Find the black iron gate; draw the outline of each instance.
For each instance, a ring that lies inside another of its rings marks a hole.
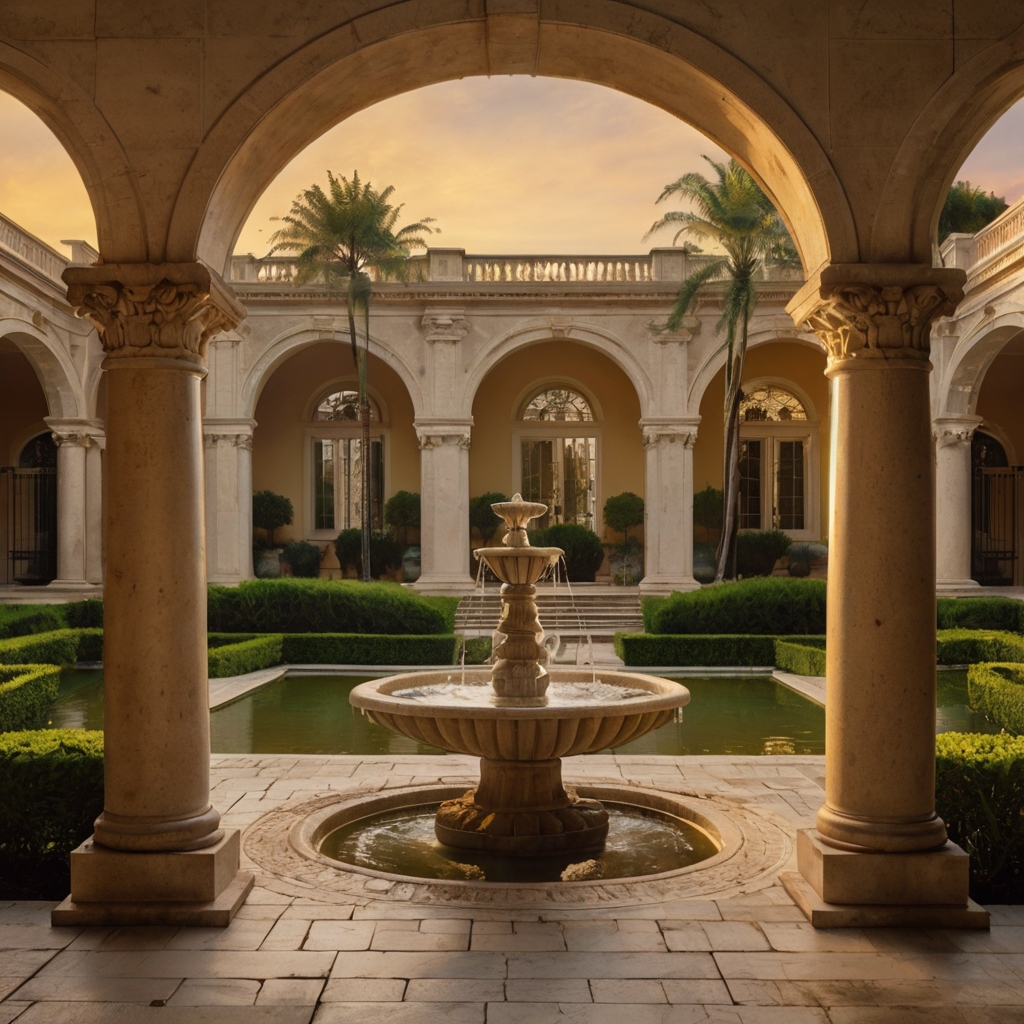
[[[16,467],[0,467],[0,483],[5,513],[8,582],[15,582],[27,585],[44,585],[55,579],[57,574],[57,472],[55,467],[30,468]]]
[[[972,576],[979,584],[991,586],[1012,586],[1016,584],[1019,553],[1019,530],[1018,516],[1021,482],[1024,477],[1024,467],[975,467],[972,491]]]

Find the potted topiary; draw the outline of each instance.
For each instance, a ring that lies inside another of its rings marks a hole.
[[[611,567],[614,583],[624,585],[634,585],[639,583],[643,569],[643,549],[638,539],[629,537],[628,530],[643,525],[644,519],[644,500],[633,492],[624,492],[608,498],[603,507],[603,515],[605,524],[614,531],[623,533],[623,544],[612,549],[611,556]]]
[[[281,549],[275,546],[274,534],[277,528],[293,523],[293,503],[286,497],[267,490],[253,494],[253,526],[264,531],[266,536],[262,544],[254,538],[254,572],[258,578],[275,578],[280,576],[280,563]]]
[[[421,499],[418,493],[402,490],[395,493],[387,502],[384,509],[385,523],[390,527],[401,546],[403,553],[401,561],[402,575],[405,582],[413,582],[419,577],[420,547],[409,547],[409,530],[419,530],[421,515]]]
[[[293,541],[285,546],[281,552],[280,561],[288,566],[293,577],[306,578],[315,578],[319,577],[322,555],[321,549],[317,545],[304,541]]]

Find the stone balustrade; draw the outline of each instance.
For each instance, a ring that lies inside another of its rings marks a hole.
[[[13,221],[0,214],[0,251],[12,254],[21,261],[42,272],[45,277],[57,282],[61,282],[61,275],[68,265],[69,261],[36,237],[28,233]]]

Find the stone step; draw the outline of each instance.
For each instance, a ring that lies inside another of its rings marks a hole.
[[[620,594],[604,592],[596,593],[541,593],[537,595],[538,614],[546,631],[568,634],[600,633],[607,636],[619,631],[639,632],[642,628],[640,595],[636,590],[631,590]],[[490,591],[484,594],[475,594],[462,599],[456,611],[455,622],[456,630],[486,631],[494,628],[498,621],[501,605],[499,593]]]

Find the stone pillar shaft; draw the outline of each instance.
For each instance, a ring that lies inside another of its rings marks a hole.
[[[86,534],[86,502],[87,496],[86,473],[86,458],[91,439],[82,422],[50,420],[52,435],[57,446],[57,578],[51,585],[62,587],[87,587],[86,570],[87,539]]]
[[[936,468],[936,582],[938,591],[974,588],[980,585],[971,578],[971,541],[972,485],[971,444],[974,431],[982,419],[976,416],[936,418],[934,425]]]
[[[473,578],[470,573],[469,500],[469,454],[471,421],[427,423],[418,420],[416,425],[421,453],[421,490],[422,494],[421,535],[422,573],[415,585],[416,589],[429,593],[462,594],[473,591]]]
[[[104,500],[103,461],[105,445],[105,436],[101,434],[93,434],[92,443],[87,451],[86,460],[86,579],[90,584],[98,585],[103,583],[104,568],[103,555],[103,520]]]
[[[253,420],[209,419],[205,421],[206,514],[208,578],[211,583],[231,584],[252,577],[251,476],[251,459]]]

